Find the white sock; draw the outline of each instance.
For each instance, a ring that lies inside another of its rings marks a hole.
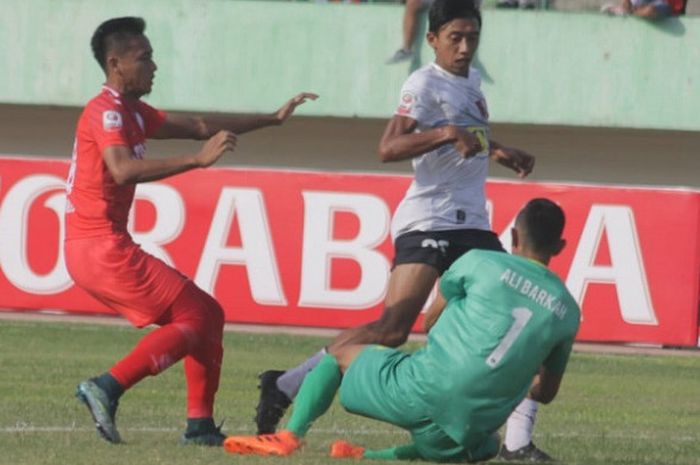
[[[504,443],[507,450],[514,451],[528,445],[532,439],[532,434],[538,408],[538,403],[526,397],[515,409],[508,418],[506,425],[506,431]]]
[[[278,388],[288,396],[292,400],[295,398],[302,383],[305,377],[320,361],[327,352],[325,348],[324,348],[298,366],[287,371],[277,379],[276,383]]]

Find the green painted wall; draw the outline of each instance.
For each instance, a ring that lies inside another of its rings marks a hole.
[[[165,109],[232,112],[272,111],[298,90],[317,91],[323,98],[302,108],[301,114],[323,116],[387,117],[394,108],[401,84],[412,66],[383,64],[399,43],[402,9],[399,5],[321,5],[291,2],[208,0],[3,0],[0,18],[0,103],[79,106],[96,93],[103,76],[90,54],[89,39],[98,22],[117,15],[139,15],[145,18],[159,68],[150,102]],[[700,130],[700,17],[676,19],[657,24],[631,18],[613,18],[592,13],[484,11],[484,27],[479,60],[494,122]],[[424,45],[421,50],[421,63],[431,60],[432,51]]]

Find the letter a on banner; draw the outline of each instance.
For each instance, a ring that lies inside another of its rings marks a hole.
[[[592,205],[569,272],[566,284],[573,296],[582,307],[586,292],[589,283],[601,283],[614,285],[617,293],[622,319],[631,324],[657,325],[657,320],[649,292],[640,245],[632,209],[626,206]],[[607,234],[611,261],[609,266],[595,265],[594,262],[604,233]]]
[[[195,278],[197,285],[212,294],[220,267],[227,264],[246,265],[253,299],[259,304],[285,306],[287,302],[283,292],[264,204],[262,193],[257,189],[224,188],[221,193],[206,240]],[[241,247],[227,247],[226,243],[231,225],[237,213],[242,243]]]
[[[305,209],[302,271],[299,307],[326,307],[348,309],[364,309],[379,303],[384,297],[389,269],[389,264],[385,256],[375,249],[386,239],[389,230],[390,212],[384,200],[373,195],[307,191],[303,193]],[[353,260],[359,265],[361,272],[360,282],[355,289],[347,290],[331,289],[331,260],[334,256]],[[333,240],[334,213],[340,211],[353,213],[359,220],[359,232],[353,240]]]

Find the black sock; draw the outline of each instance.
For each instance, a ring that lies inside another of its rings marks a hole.
[[[214,421],[212,417],[207,417],[203,418],[187,418],[187,426],[186,433],[204,433],[213,432],[216,428]]]
[[[117,401],[121,396],[124,392],[124,390],[114,377],[108,372],[107,372],[97,377],[93,378],[93,381],[106,393],[110,400]]]

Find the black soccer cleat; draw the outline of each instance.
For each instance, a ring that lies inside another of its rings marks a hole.
[[[224,422],[222,421],[220,425],[216,426],[212,424],[193,430],[188,430],[181,436],[180,443],[182,445],[187,445],[210,446],[216,447],[223,446],[223,443],[226,437],[221,430]]]
[[[117,429],[115,420],[118,401],[114,401],[109,399],[105,391],[98,386],[92,379],[81,382],[77,387],[76,396],[79,401],[86,405],[93,419],[96,428],[101,437],[111,443],[117,444],[122,442],[120,435]]]
[[[513,451],[509,451],[504,445],[502,446],[498,456],[498,459],[502,461],[523,462],[534,463],[540,463],[555,462],[553,458],[530,442],[529,444]]]
[[[269,370],[262,373],[258,376],[260,393],[259,400],[256,410],[255,420],[258,430],[257,434],[259,435],[275,433],[280,420],[291,403],[291,399],[277,387],[276,380],[286,372],[277,370]]]

